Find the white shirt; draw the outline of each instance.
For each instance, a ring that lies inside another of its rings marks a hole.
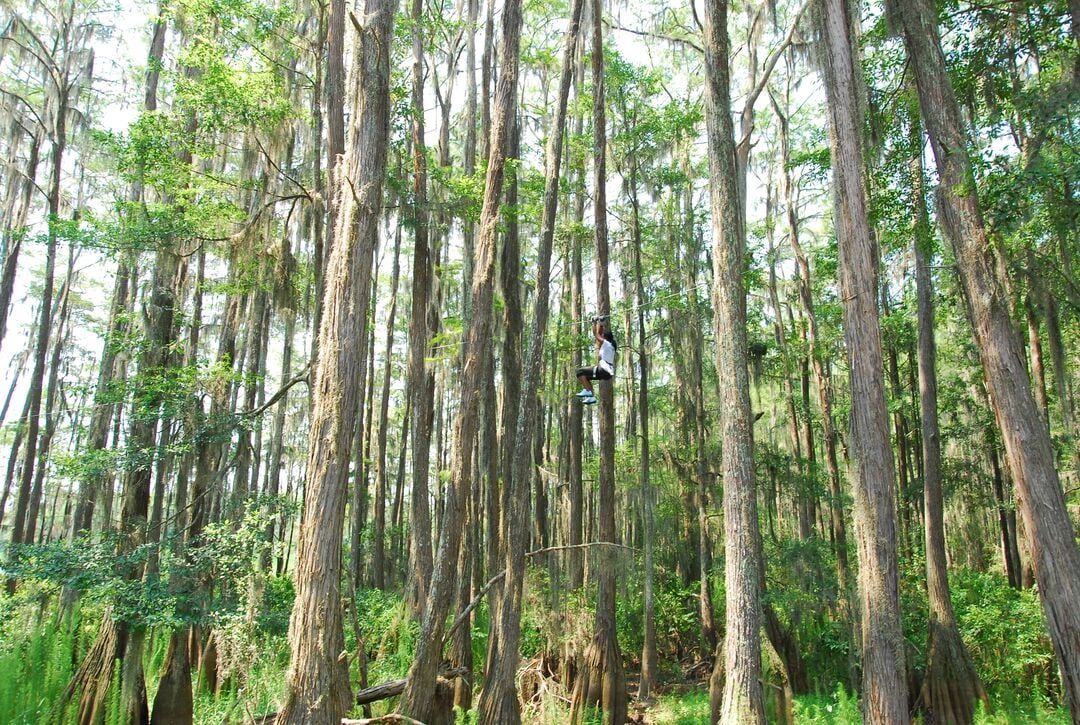
[[[614,345],[609,341],[605,339],[602,343],[600,350],[600,360],[597,366],[606,370],[609,374],[614,375],[615,369],[615,361],[616,351]]]

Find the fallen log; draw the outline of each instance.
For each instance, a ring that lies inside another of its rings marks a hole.
[[[399,695],[404,691],[407,679],[403,678],[364,689],[356,693],[355,702],[358,706],[367,704]],[[450,684],[450,680],[468,675],[468,668],[460,667],[441,671],[437,684]]]

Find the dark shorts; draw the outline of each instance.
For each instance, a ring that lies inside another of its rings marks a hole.
[[[584,377],[590,380],[608,380],[612,378],[611,373],[599,366],[591,366],[577,369],[576,374],[575,372],[576,377]]]

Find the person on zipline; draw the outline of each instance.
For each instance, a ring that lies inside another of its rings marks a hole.
[[[583,387],[576,395],[586,405],[595,405],[597,401],[592,385],[591,380],[610,380],[614,375],[617,345],[612,334],[607,316],[592,318],[592,328],[599,357],[598,363],[591,367],[584,367],[577,369],[576,374]]]

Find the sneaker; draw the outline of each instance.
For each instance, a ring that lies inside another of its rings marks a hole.
[[[585,405],[594,405],[598,403],[598,401],[594,394],[582,399],[582,403]]]
[[[582,390],[576,393],[576,397],[582,398],[586,398],[593,397],[593,393],[587,389],[583,388]]]

